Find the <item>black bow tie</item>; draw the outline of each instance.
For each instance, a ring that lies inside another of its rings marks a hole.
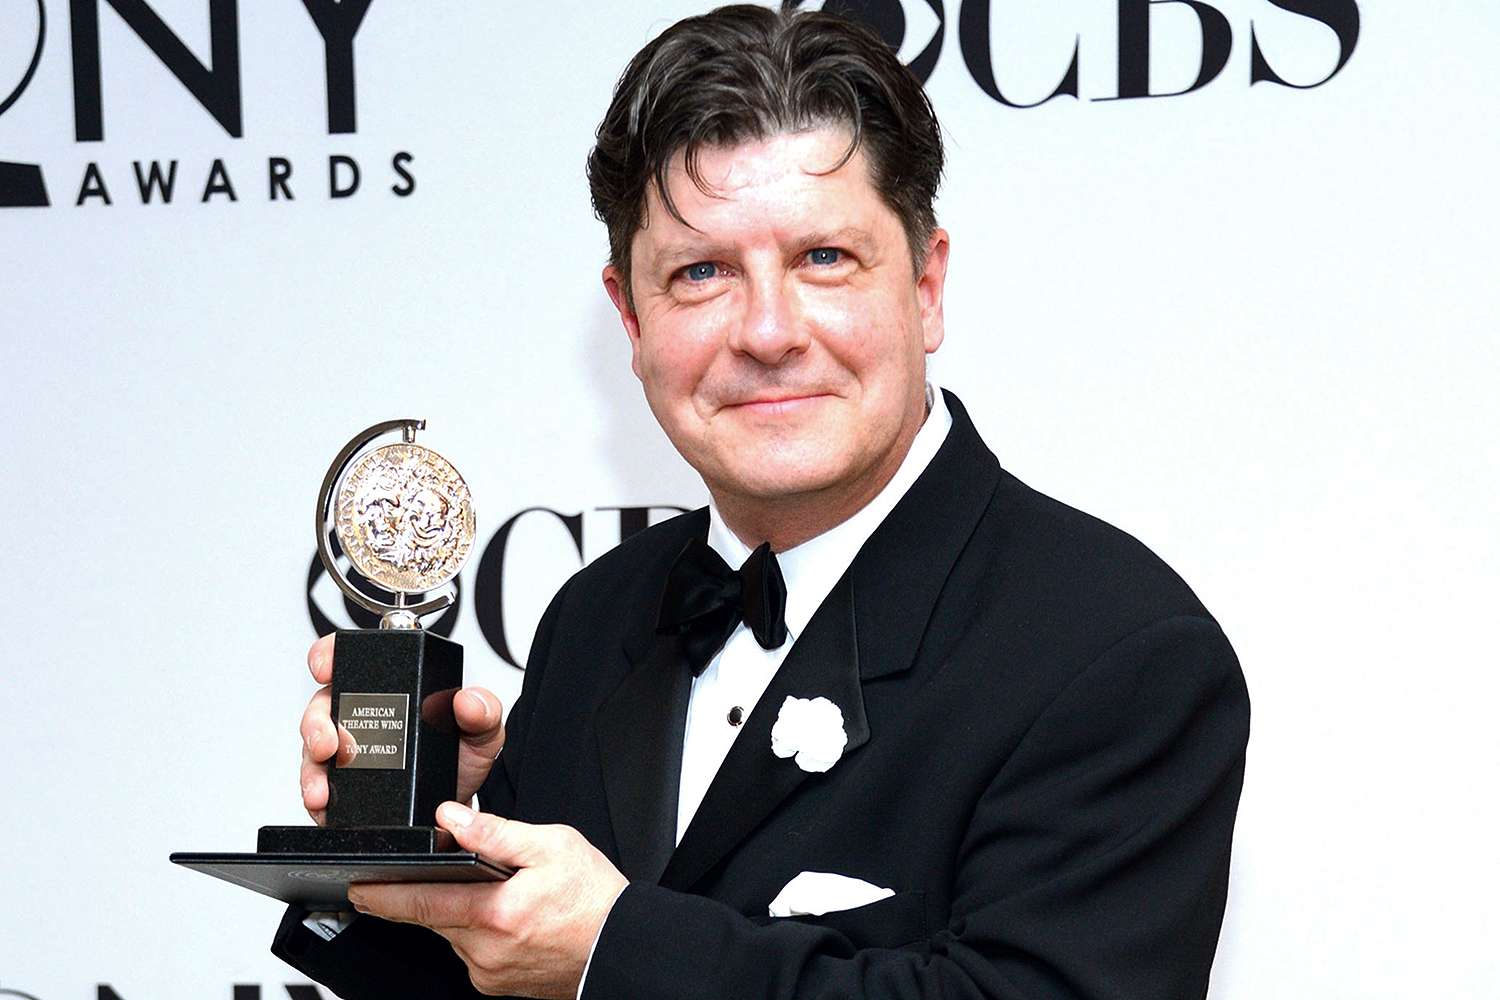
[[[667,577],[656,632],[681,636],[684,653],[694,676],[700,675],[743,619],[763,649],[779,648],[787,638],[785,620],[786,587],[777,560],[768,543],[763,543],[749,556],[739,571],[732,570],[704,538],[695,538],[680,552]]]

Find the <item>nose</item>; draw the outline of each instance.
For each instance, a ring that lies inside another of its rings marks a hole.
[[[734,351],[749,356],[766,365],[777,365],[806,350],[810,341],[807,325],[795,293],[788,288],[783,273],[767,273],[746,283],[744,314],[729,338],[729,345]]]

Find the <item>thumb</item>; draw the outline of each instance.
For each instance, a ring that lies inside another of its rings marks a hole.
[[[543,828],[516,820],[476,811],[451,800],[442,804],[437,811],[438,824],[451,832],[460,846],[496,864],[513,869],[537,866],[549,852],[549,839]]]

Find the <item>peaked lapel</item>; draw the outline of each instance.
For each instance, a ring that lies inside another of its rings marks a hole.
[[[609,812],[619,854],[620,869],[628,878],[656,882],[673,850],[683,741],[692,677],[685,663],[676,636],[658,636],[644,649],[631,657],[635,666],[598,710],[596,732]]]
[[[851,584],[847,575],[835,587],[796,642],[747,719],[662,875],[662,886],[685,891],[717,864],[810,776],[790,758],[777,758],[771,750],[771,731],[786,697],[825,697],[841,708],[847,740],[840,762],[870,739],[859,675],[858,649]]]
[[[595,734],[610,820],[615,835],[620,870],[632,879],[656,882],[665,867],[675,842],[678,789],[691,680],[676,637],[656,635],[654,630],[662,586],[671,559],[690,538],[707,531],[708,511],[705,507],[661,526],[668,534],[660,551],[660,565],[642,565],[636,595],[626,599],[643,610],[624,642],[624,653],[632,669],[595,712]]]
[[[859,632],[860,676],[867,681],[909,668],[916,658],[947,580],[990,504],[1000,483],[1000,464],[979,435],[958,397],[942,390],[953,421],[948,436],[928,466],[866,542],[850,567]]]

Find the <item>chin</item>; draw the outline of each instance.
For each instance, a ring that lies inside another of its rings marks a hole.
[[[819,461],[800,460],[788,461],[786,456],[768,457],[760,461],[746,461],[743,455],[738,456],[734,466],[724,469],[721,481],[738,494],[764,499],[770,499],[814,493],[829,488],[848,478],[852,472],[848,464],[823,455]]]

